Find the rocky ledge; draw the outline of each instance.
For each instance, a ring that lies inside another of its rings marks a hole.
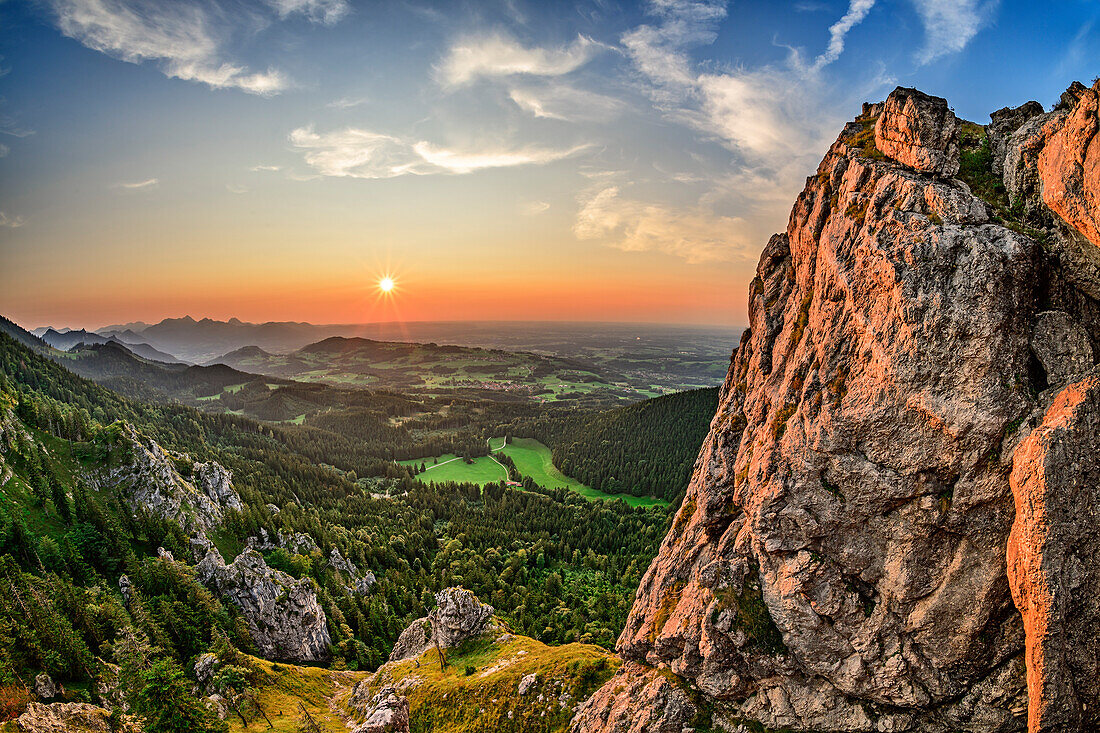
[[[295,662],[319,662],[328,660],[330,639],[326,616],[317,598],[312,581],[308,579],[296,580],[287,573],[268,567],[260,554],[252,549],[247,549],[227,566],[217,550],[211,550],[195,568],[198,579],[238,607],[247,623],[252,640],[264,658]]]
[[[455,646],[463,641],[497,629],[493,621],[493,607],[483,603],[470,591],[455,586],[441,591],[435,595],[437,606],[427,616],[411,623],[400,635],[389,657],[389,662],[418,657],[430,647],[437,645],[445,649]]]
[[[945,100],[900,88],[845,127],[794,205],[786,232],[774,236],[764,249],[749,294],[750,325],[737,350],[685,499],[641,585],[617,648],[628,664],[574,718],[573,733],[679,729],[703,711],[717,727],[734,730],[746,723],[802,731],[1068,731],[1100,729],[1099,641],[1089,630],[1100,620],[1100,541],[1095,532],[1100,506],[1100,388],[1095,363],[1100,351],[1100,147],[1096,143],[1099,86],[1073,85],[1051,113],[1035,103],[995,113],[988,128],[956,119]],[[657,722],[651,701],[672,691],[676,679],[698,705],[666,704]]]

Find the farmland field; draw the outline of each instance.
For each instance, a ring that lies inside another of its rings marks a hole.
[[[667,506],[666,501],[652,497],[642,497],[625,494],[609,494],[589,487],[561,473],[553,464],[550,449],[537,440],[528,438],[516,438],[501,450],[499,443],[502,439],[498,438],[489,441],[494,453],[500,451],[511,458],[521,474],[534,480],[536,484],[548,488],[565,488],[591,500],[607,500],[622,499],[631,506]],[[445,454],[434,458],[399,461],[402,466],[418,466],[423,463],[428,469],[415,478],[423,483],[467,482],[482,485],[501,481],[507,478],[505,469],[489,456],[479,457],[469,464],[452,454]]]

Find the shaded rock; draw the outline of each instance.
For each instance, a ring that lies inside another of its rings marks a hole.
[[[63,693],[63,688],[55,683],[48,673],[41,673],[35,678],[34,691],[37,696],[42,700],[48,700],[56,697]]]
[[[162,547],[158,547],[156,552],[159,558],[170,562],[173,562],[175,559],[172,553],[166,549]]]
[[[249,537],[246,542],[246,546],[262,551],[269,551],[277,549],[284,549],[294,554],[307,555],[319,548],[315,541],[308,533],[285,533],[280,530],[276,532],[274,537],[270,535],[266,529],[261,527],[259,537]]]
[[[357,567],[343,556],[336,547],[331,549],[329,557],[329,563],[332,568],[340,573],[350,582],[349,586],[354,594],[367,594],[376,582],[376,576],[369,570],[361,574]]]
[[[1037,314],[1031,340],[1031,348],[1044,370],[1047,382],[1052,385],[1060,385],[1089,370],[1093,365],[1093,352],[1088,333],[1080,324],[1067,313],[1060,311],[1048,311]]]
[[[898,87],[888,96],[875,127],[875,145],[882,153],[904,165],[919,171],[946,177],[954,176],[959,168],[958,121],[945,99],[924,94],[914,89]]]
[[[215,671],[220,661],[216,655],[207,651],[197,657],[193,666],[196,678],[200,685],[205,685],[211,682]]]
[[[119,576],[118,585],[124,601],[128,606],[131,602],[133,597],[134,591],[133,583],[130,580],[127,575],[124,574]]]
[[[1031,119],[1044,113],[1043,106],[1036,101],[1030,101],[1016,108],[1003,108],[990,114],[991,122],[987,129],[990,141],[993,160],[993,171],[998,175],[1002,175],[1004,170],[1004,164],[1008,149],[1009,140],[1016,131]]]
[[[129,711],[129,705],[121,688],[121,666],[112,663],[101,662],[100,669],[92,688],[96,701],[102,706],[108,709],[118,707],[125,711]]]
[[[1029,731],[1061,731],[1100,730],[1100,656],[1094,630],[1100,626],[1100,495],[1100,373],[1093,371],[1089,376],[1060,390],[1038,426],[1014,452],[1011,480],[1017,510],[1007,550],[1010,586],[1026,628],[1027,683],[1029,694]]]
[[[230,707],[229,701],[224,698],[221,694],[215,693],[203,698],[203,702],[207,708],[211,710],[219,720],[225,720],[229,717]]]
[[[493,607],[483,603],[470,591],[455,586],[440,591],[435,595],[437,606],[427,616],[411,623],[400,635],[389,657],[389,662],[416,657],[437,643],[443,648],[450,648],[466,640],[497,629],[496,625],[492,623]]]
[[[354,729],[354,733],[409,733],[409,702],[406,696],[399,695],[394,686],[384,686],[368,700],[364,698],[369,689],[361,682],[353,691],[349,706],[366,720]]]
[[[83,703],[58,703],[46,704],[30,702],[25,711],[14,721],[14,729],[22,733],[140,733],[141,729],[136,720],[129,716],[123,716],[121,729],[113,729],[110,723],[110,713],[106,709]]]
[[[627,662],[594,696],[580,706],[570,725],[570,733],[588,733],[593,730],[608,733],[680,733],[692,723],[697,711],[689,695],[671,681],[668,674],[639,664]]]
[[[327,626],[327,618],[317,599],[312,582],[308,579],[296,580],[288,574],[268,567],[260,554],[252,549],[247,549],[227,566],[216,551],[210,551],[196,569],[198,579],[237,606],[248,624],[251,638],[265,658],[298,662],[315,662],[329,658],[328,646],[331,641]]]

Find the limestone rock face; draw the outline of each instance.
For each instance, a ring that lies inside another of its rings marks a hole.
[[[132,447],[130,464],[106,472],[96,478],[100,486],[121,487],[123,494],[134,509],[144,509],[158,516],[176,521],[189,533],[203,536],[220,524],[226,510],[238,510],[244,507],[232,486],[230,472],[215,462],[193,464],[190,480],[181,475],[171,455],[154,441],[141,435],[128,425],[126,435]]]
[[[959,167],[958,121],[945,99],[924,94],[914,89],[898,87],[889,96],[875,126],[875,142],[878,149],[887,156],[915,170],[947,177],[955,176]]]
[[[265,658],[296,662],[315,662],[328,660],[330,639],[326,616],[308,579],[296,580],[286,573],[268,567],[260,554],[251,549],[247,549],[227,566],[216,550],[210,551],[196,569],[198,579],[238,607],[248,624],[252,640]]]
[[[1017,513],[1009,540],[1007,557],[1012,593],[1027,630],[1026,652],[1031,731],[1059,731],[1100,730],[1100,656],[1094,630],[1100,627],[1100,471],[1100,371],[1093,371],[1089,376],[1065,387],[1057,394],[1039,426],[1016,448],[1011,479]]]
[[[571,723],[570,733],[583,733],[596,730],[612,733],[680,733],[690,726],[697,711],[689,696],[665,675],[651,668],[628,662],[596,694],[581,706]]]
[[[1009,138],[1021,127],[1031,119],[1044,113],[1042,105],[1034,101],[1030,101],[1016,108],[1003,108],[990,114],[991,122],[988,128],[988,132],[991,144],[993,159],[993,169],[996,174],[1003,175],[1004,160],[1007,155]]]
[[[891,161],[867,154],[864,119],[847,125],[795,203],[786,232],[774,236],[764,249],[749,294],[749,328],[741,339],[682,506],[637,592],[617,650],[640,676],[662,668],[697,687],[728,729],[744,719],[795,731],[905,731],[995,733],[1024,729],[1030,712],[1032,730],[1070,730],[1094,710],[1100,645],[1095,636],[1071,631],[1096,626],[1098,557],[1087,531],[1099,511],[1094,397],[1063,404],[1056,420],[1045,407],[1061,388],[1079,391],[1100,350],[1100,295],[1089,294],[1100,281],[1068,247],[1090,242],[1088,217],[1046,209],[1045,180],[1071,180],[1076,173],[1041,174],[1042,145],[1026,147],[1050,126],[1061,129],[1083,102],[1046,116],[1029,107],[1005,124],[1005,187],[1012,178],[1054,222],[1043,243],[992,222],[989,207],[952,175],[957,168],[956,121],[943,100],[899,88],[880,109],[875,144]],[[615,677],[577,714],[574,733],[646,730],[647,707],[631,703],[630,680]],[[1068,167],[1087,171],[1088,154],[1062,156]],[[1024,500],[1042,512],[1021,510]]]
[[[357,686],[350,701],[351,708],[366,718],[364,722],[354,729],[354,733],[408,733],[410,708],[408,698],[398,694],[396,688],[387,685],[381,688],[369,701],[356,698],[356,693],[360,693],[360,698],[366,688]]]
[[[110,723],[110,713],[106,709],[83,703],[58,703],[46,704],[30,702],[25,711],[14,721],[14,729],[22,733],[140,733],[141,728],[131,716],[123,716],[121,729],[113,729]]]
[[[488,632],[496,628],[492,621],[493,607],[483,603],[470,591],[455,586],[436,593],[436,607],[425,617],[412,622],[400,635],[388,660],[395,661],[417,657],[437,642],[443,648],[452,647],[466,640]]]

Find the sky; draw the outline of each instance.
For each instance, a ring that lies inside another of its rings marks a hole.
[[[986,124],[989,111],[1035,99],[1049,108],[1073,79],[1090,82],[1100,73],[1100,0],[871,0],[575,2],[364,2],[336,0],[0,0],[0,313],[22,324],[80,327],[181,316],[346,323],[397,320],[580,320],[745,325],[747,287],[768,236],[784,229],[793,199],[845,122],[901,84],[946,97],[960,116]],[[376,284],[386,274],[397,283],[384,298]]]

